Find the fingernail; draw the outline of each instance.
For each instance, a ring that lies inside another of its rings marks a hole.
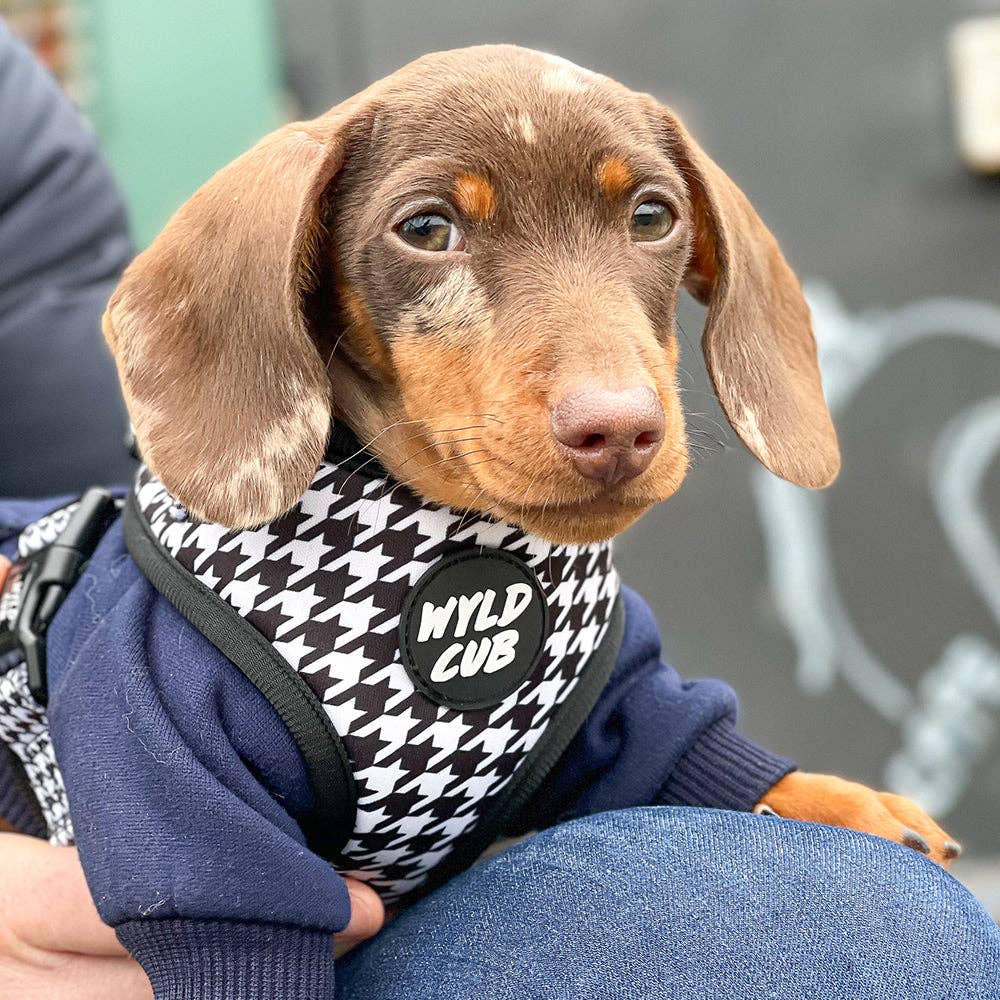
[[[902,836],[902,844],[924,854],[930,854],[931,850],[930,846],[926,839],[917,832],[911,829],[904,828]]]
[[[944,853],[946,858],[950,860],[960,857],[963,852],[962,846],[957,842],[949,840],[944,842]]]

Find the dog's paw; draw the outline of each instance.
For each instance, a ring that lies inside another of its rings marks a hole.
[[[961,853],[960,845],[947,835],[933,819],[911,800],[896,794],[876,791],[865,786],[833,776],[795,771],[787,775],[773,786],[756,806],[755,812],[772,812],[783,817],[844,827],[871,833],[907,846],[927,855],[946,867]]]

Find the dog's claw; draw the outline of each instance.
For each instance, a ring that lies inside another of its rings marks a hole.
[[[954,841],[949,840],[944,843],[943,849],[945,858],[949,860],[952,860],[960,857],[963,851],[962,845]]]
[[[904,828],[902,835],[902,844],[915,850],[921,853],[929,855],[931,852],[931,847],[924,837],[917,832],[908,828]]]

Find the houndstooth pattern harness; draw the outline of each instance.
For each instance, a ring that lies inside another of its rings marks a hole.
[[[608,544],[558,547],[503,523],[426,504],[390,480],[327,461],[298,505],[281,520],[254,530],[233,532],[215,525],[188,521],[158,480],[142,471],[137,483],[137,503],[154,536],[172,557],[257,629],[308,683],[340,738],[350,760],[357,792],[355,829],[340,851],[339,865],[346,874],[370,882],[388,900],[417,889],[511,779],[573,689],[606,630],[619,585]],[[548,604],[550,627],[541,659],[523,684],[494,708],[465,712],[434,703],[418,691],[401,661],[397,636],[401,608],[410,589],[443,555],[473,547],[498,549],[522,558],[535,572]]]
[[[27,778],[34,791],[46,825],[50,842],[62,846],[73,843],[73,832],[66,793],[51,741],[46,710],[37,704],[29,689],[26,664],[16,649],[0,657],[0,742],[7,744],[22,763]],[[23,560],[43,550],[59,536],[77,505],[73,503],[45,516],[24,529],[18,539],[18,557]],[[19,579],[0,599],[0,624],[13,624],[20,605],[21,583]]]
[[[425,890],[440,872],[468,863],[487,841],[476,835],[501,830],[496,814],[512,807],[518,786],[535,788],[586,715],[610,671],[616,649],[608,651],[609,630],[620,588],[609,545],[558,546],[486,517],[427,504],[380,472],[372,476],[356,463],[327,460],[296,507],[277,521],[252,530],[234,531],[190,518],[149,470],[141,469],[126,509],[126,539],[142,570],[181,610],[173,588],[158,584],[157,563],[166,562],[185,580],[193,580],[268,643],[289,676],[297,675],[322,714],[348,772],[352,809],[347,835],[339,839],[333,861],[343,873],[371,883],[387,901]],[[408,596],[425,573],[465,553],[472,559],[489,552],[529,568],[543,596],[547,626],[537,659],[517,689],[485,708],[464,709],[432,700],[415,683],[400,654],[400,617]],[[43,711],[36,707],[16,670],[0,678],[0,732],[24,762],[55,841],[65,844],[73,835]],[[22,534],[23,545],[50,537],[54,526],[34,525]],[[150,541],[142,556],[130,537],[130,514]],[[232,659],[230,650],[202,629]]]

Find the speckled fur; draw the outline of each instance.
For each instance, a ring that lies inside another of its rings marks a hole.
[[[743,195],[656,101],[556,57],[506,45],[433,54],[416,61],[320,118],[280,129],[207,183],[132,266],[110,304],[104,327],[118,363],[140,444],[151,467],[195,514],[236,527],[269,520],[295,502],[319,461],[331,412],[349,423],[392,472],[430,500],[494,513],[555,540],[582,542],[614,535],[681,484],[689,460],[677,388],[674,313],[682,284],[710,306],[705,351],[721,401],[747,445],[775,472],[811,486],[828,482],[836,470],[836,441],[820,388],[807,310],[793,274]],[[579,476],[551,433],[549,409],[565,391],[595,379],[611,389],[644,384],[657,392],[667,417],[664,443],[650,467],[635,479],[611,488]],[[424,255],[403,244],[393,230],[402,217],[429,204],[453,218],[465,236],[462,250]],[[655,245],[631,242],[627,220],[637,199],[650,191],[671,204],[677,220],[671,236]]]

